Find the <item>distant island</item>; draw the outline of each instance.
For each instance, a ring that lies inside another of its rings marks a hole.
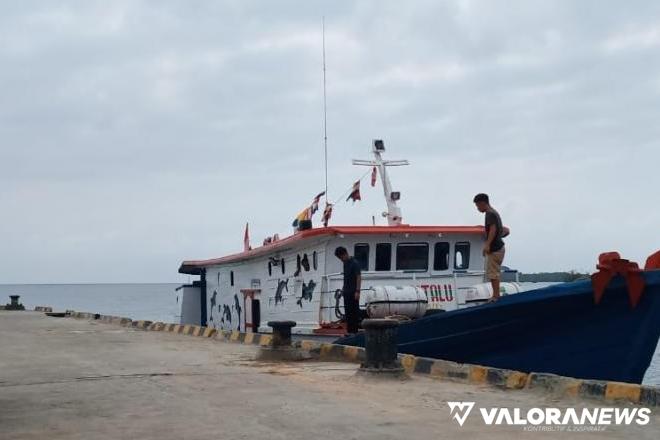
[[[575,271],[571,271],[567,272],[549,272],[527,273],[518,272],[518,282],[569,282],[584,279],[589,279],[590,274],[586,273],[582,273]],[[503,272],[503,281],[515,281],[516,277],[516,272]]]

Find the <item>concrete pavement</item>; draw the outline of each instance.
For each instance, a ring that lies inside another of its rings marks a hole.
[[[572,400],[557,400],[527,392],[511,392],[420,377],[394,382],[371,381],[355,376],[356,364],[312,362],[279,364],[254,362],[256,347],[161,332],[148,332],[101,323],[63,318],[49,318],[40,313],[0,311],[0,439],[210,439],[389,439],[500,438],[509,440],[513,436],[556,438],[653,438],[660,438],[660,416],[654,412],[647,426],[608,427],[604,432],[525,432],[521,426],[486,426],[474,412],[461,428],[450,416],[446,401],[475,401],[478,407],[519,407],[525,410],[538,406],[593,408],[598,405]]]

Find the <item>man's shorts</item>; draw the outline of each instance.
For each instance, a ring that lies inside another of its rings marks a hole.
[[[486,255],[486,278],[489,280],[500,279],[501,275],[501,267],[505,254],[505,249],[503,246],[501,249],[495,252],[492,252]]]

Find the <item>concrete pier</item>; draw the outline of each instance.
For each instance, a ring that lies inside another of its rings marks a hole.
[[[478,407],[518,407],[524,410],[535,407],[582,407],[614,406],[569,399],[555,399],[527,392],[513,392],[416,376],[406,381],[373,381],[356,376],[357,365],[353,363],[307,361],[286,363],[267,363],[254,360],[259,347],[165,332],[152,332],[95,321],[48,317],[41,313],[0,311],[0,439],[113,439],[124,438],[155,439],[366,439],[418,439],[484,438],[510,440],[511,436],[554,438],[616,438],[657,439],[660,435],[660,417],[654,408],[648,426],[610,426],[601,432],[525,432],[521,426],[485,426],[475,409],[462,428],[450,415],[447,401],[474,401]]]

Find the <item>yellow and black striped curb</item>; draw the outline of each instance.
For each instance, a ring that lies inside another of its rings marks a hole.
[[[155,322],[144,320],[135,321],[129,318],[116,316],[104,315],[86,312],[78,312],[71,310],[67,310],[66,315],[73,318],[94,320],[102,323],[115,324],[140,329],[154,331],[161,331],[186,335],[204,337],[248,344],[267,346],[271,344],[272,338],[271,334],[248,333],[233,331],[217,330],[213,328],[194,325],[184,325],[171,323]]]
[[[146,330],[153,321],[147,321],[141,320],[135,321],[130,318],[92,313],[84,312],[78,312],[71,310],[66,310],[66,316],[79,319],[88,319],[110,324],[114,324],[129,327],[137,328]]]
[[[540,392],[557,397],[584,398],[606,402],[631,403],[652,407],[660,407],[660,388],[651,386],[627,383],[579,379],[545,373],[530,373],[470,364],[462,364],[451,361],[400,354],[399,359],[403,367],[408,374],[422,375],[436,379],[490,386],[510,390],[527,390]],[[266,334],[219,330],[210,327],[146,321],[134,321],[129,318],[96,314],[83,312],[67,311],[67,316],[82,319],[91,319],[106,323],[115,324],[146,330],[167,332],[259,346],[269,346],[272,342],[272,335]],[[308,340],[298,340],[293,343],[294,348],[307,352],[315,359],[325,361],[353,362],[357,363],[365,361],[365,349],[361,347],[347,346]]]
[[[587,380],[567,377],[546,373],[530,373],[469,364],[462,364],[450,361],[418,357],[404,354],[399,356],[403,366],[408,373],[423,374],[431,377],[482,385],[488,385],[504,389],[524,389],[534,391],[538,391],[558,397],[576,397],[609,402],[633,403],[648,406],[660,407],[660,388],[636,384],[607,381]]]
[[[272,335],[268,334],[252,333],[247,333],[236,331],[232,331],[218,330],[214,328],[192,325],[187,325],[168,323],[156,322],[150,324],[146,330],[168,332],[186,335],[210,338],[231,342],[261,346],[269,346],[272,342]]]
[[[577,397],[610,402],[625,402],[651,406],[660,406],[660,388],[635,384],[606,381],[586,380],[567,377],[546,373],[528,373],[517,371],[470,364],[463,364],[451,361],[400,354],[399,359],[403,367],[408,374],[424,375],[433,378],[473,384],[494,386],[501,389],[518,390],[522,389],[539,391],[559,397]],[[308,352],[321,360],[349,362],[363,362],[366,356],[364,348],[304,340],[294,342],[295,347]]]

